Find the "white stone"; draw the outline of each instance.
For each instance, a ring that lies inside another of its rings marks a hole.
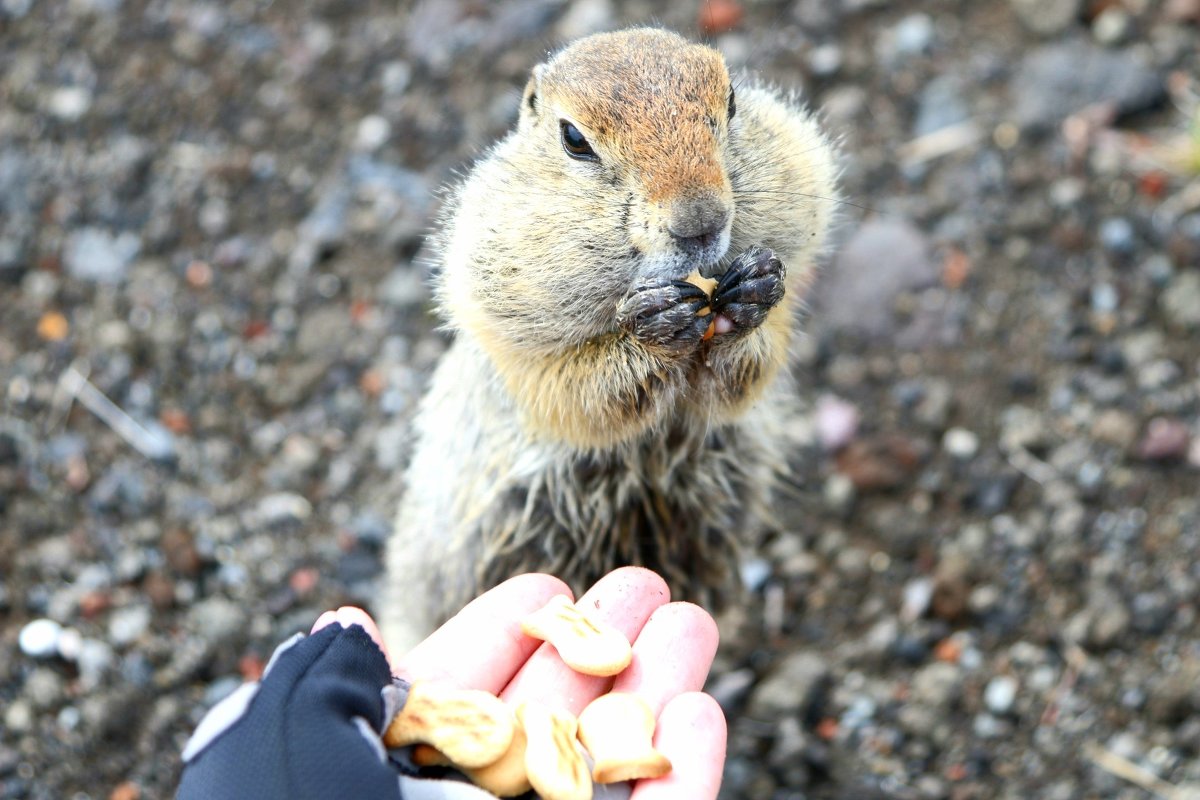
[[[380,115],[369,115],[359,122],[356,133],[355,144],[357,149],[370,152],[376,150],[388,141],[391,135],[391,126],[389,121]]]
[[[1015,700],[1018,687],[1016,679],[1005,674],[994,678],[988,683],[984,691],[984,703],[991,712],[998,715],[1005,715],[1011,710]]]
[[[946,452],[957,459],[968,460],[976,455],[980,446],[979,437],[974,432],[960,427],[955,427],[946,431],[942,444]]]
[[[75,86],[65,86],[53,90],[50,94],[47,101],[47,110],[53,115],[66,122],[75,122],[84,116],[90,108],[92,101],[92,94],[87,88]]]
[[[53,620],[42,618],[27,623],[20,631],[18,641],[21,651],[32,658],[49,658],[58,654],[58,648],[59,640],[63,632],[62,626]]]

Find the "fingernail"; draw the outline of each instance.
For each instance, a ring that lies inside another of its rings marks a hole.
[[[326,611],[319,616],[311,628],[310,633],[315,633],[324,628],[337,621],[337,612],[333,611]]]

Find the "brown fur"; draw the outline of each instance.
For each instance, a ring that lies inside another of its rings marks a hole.
[[[779,379],[793,335],[797,306],[828,227],[835,193],[833,157],[827,141],[795,102],[763,86],[738,86],[734,119],[728,117],[730,79],[719,53],[664,31],[641,29],[584,38],[535,69],[523,99],[519,127],[479,162],[448,204],[440,238],[443,268],[436,287],[441,309],[457,337],[436,373],[416,423],[418,441],[398,522],[387,556],[388,586],[380,613],[392,646],[406,646],[479,591],[521,570],[558,572],[580,590],[613,566],[636,562],[662,571],[681,598],[718,601],[731,588],[740,543],[754,540],[771,521],[771,491],[787,462],[784,447],[789,392]],[[720,276],[739,253],[756,244],[775,250],[786,269],[786,294],[759,326],[683,348],[652,344],[618,324],[617,308],[638,288],[679,279],[696,267]],[[704,245],[712,263],[685,256],[667,226],[700,195],[732,211],[717,243]],[[563,150],[558,131],[563,119],[579,127],[599,158],[594,163],[572,159]]]

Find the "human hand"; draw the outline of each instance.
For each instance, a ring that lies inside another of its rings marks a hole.
[[[646,569],[624,568],[609,574],[584,595],[577,604],[618,629],[633,642],[633,661],[616,679],[580,675],[565,666],[552,646],[523,635],[519,621],[557,594],[572,594],[558,578],[533,573],[514,578],[486,593],[405,656],[388,660],[378,627],[362,609],[346,607],[320,615],[307,638],[297,635],[277,649],[261,682],[246,684],[211,710],[184,749],[185,770],[177,798],[214,800],[251,796],[265,800],[351,796],[381,800],[410,796],[476,798],[486,794],[466,784],[441,782],[439,789],[421,789],[388,765],[379,737],[396,699],[388,670],[408,680],[423,679],[490,691],[515,706],[528,698],[578,714],[591,700],[609,691],[633,692],[646,701],[658,719],[654,743],[675,767],[667,777],[637,782],[630,800],[713,800],[718,792],[725,752],[726,722],[716,701],[700,692],[716,649],[718,633],[710,616],[692,604],[668,602],[668,589],[660,577]]]
[[[575,603],[589,614],[618,628],[633,644],[633,659],[629,667],[614,679],[577,674],[563,663],[552,646],[523,635],[519,621],[542,606],[555,594],[573,594],[561,580],[541,573],[516,576],[478,598],[409,653],[392,660],[394,673],[407,680],[434,680],[457,687],[487,690],[514,706],[529,698],[578,715],[590,701],[609,691],[630,692],[644,699],[658,720],[654,746],[671,760],[674,768],[666,777],[636,782],[631,800],[712,800],[717,797],[725,755],[726,723],[717,702],[701,691],[717,647],[717,629],[711,617],[694,604],[669,602],[669,591],[663,579],[649,570],[629,567],[613,571],[596,583]],[[378,630],[367,630],[379,642]]]

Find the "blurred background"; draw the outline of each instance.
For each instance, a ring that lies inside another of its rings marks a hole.
[[[711,687],[732,720],[724,797],[782,800],[809,798],[1192,798],[1200,796],[1200,339],[1200,0],[688,0],[427,0],[415,3],[368,0],[0,0],[0,798],[170,798],[184,741],[207,708],[261,670],[275,643],[339,603],[373,604],[415,403],[445,343],[431,312],[425,243],[442,185],[511,126],[529,68],[575,36],[631,24],[657,23],[717,45],[734,69],[801,90],[842,144],[845,204],[796,358],[805,411],[794,427],[795,494],[785,502],[789,526],[744,567],[751,606],[723,620],[723,646]]]

